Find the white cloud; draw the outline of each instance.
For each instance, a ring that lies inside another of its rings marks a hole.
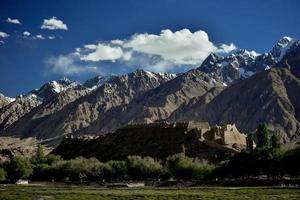
[[[17,19],[13,19],[9,18],[5,21],[8,23],[16,24],[21,25],[21,22]]]
[[[0,32],[0,38],[5,38],[9,37],[9,34],[8,34],[4,32]]]
[[[87,44],[76,48],[72,54],[78,58],[73,62],[77,64],[77,69],[90,71],[90,68],[78,67],[83,63],[88,64],[97,62],[97,66],[105,67],[110,66],[110,70],[114,70],[111,66],[122,68],[123,71],[127,69],[140,68],[158,72],[180,72],[200,66],[210,53],[229,53],[237,48],[234,44],[225,45],[227,44],[214,45],[210,40],[206,32],[200,30],[195,32],[185,29],[174,32],[168,29],[162,31],[158,34],[150,34],[146,33],[140,34],[135,34],[131,37],[127,39],[118,39],[91,44]]]
[[[54,30],[59,29],[64,30],[68,30],[67,26],[63,21],[56,18],[57,17],[53,17],[49,19],[44,19],[43,23],[41,27],[41,29],[45,29]]]
[[[35,39],[39,39],[44,40],[45,38],[43,35],[39,34],[35,36]]]
[[[24,31],[23,34],[24,37],[28,37],[32,34],[30,32],[26,31]]]
[[[149,55],[156,58],[157,63],[152,63],[151,66],[160,66],[160,68],[165,65],[179,66],[182,65],[192,65],[196,66],[201,64],[208,55],[213,52],[227,53],[237,48],[234,44],[227,45],[223,44],[219,47],[216,46],[210,41],[206,32],[200,30],[192,33],[189,29],[184,29],[174,32],[168,29],[160,31],[162,32],[158,35],[145,33],[143,34],[135,34],[130,39],[119,40],[121,39],[112,40],[107,43],[89,44],[84,46],[85,51],[77,51],[81,58],[80,60],[97,62],[105,60],[109,60],[113,62],[117,60],[124,61],[130,61],[133,59],[133,52],[138,53],[138,56]],[[139,64],[146,65],[151,63],[133,63],[130,64]]]
[[[88,72],[97,72],[97,68],[93,66],[76,64],[77,61],[78,63],[78,56],[74,54],[70,54],[66,55],[60,55],[57,57],[51,57],[45,61],[48,68],[48,72],[57,74],[70,75],[78,74]]]
[[[55,39],[55,36],[48,36],[48,39],[52,40]]]
[[[124,47],[131,48],[135,51],[144,53],[149,54],[161,56],[165,60],[173,62],[175,64],[189,64],[193,65],[200,64],[209,54],[217,49],[212,42],[209,41],[208,36],[204,31],[199,31],[192,33],[187,29],[183,29],[179,31],[173,32],[168,29],[166,30],[162,30],[159,35],[149,34],[138,34],[134,35],[131,39],[124,44]]]
[[[111,44],[118,45],[122,45],[125,43],[121,40],[117,39],[115,40],[111,40]]]
[[[222,53],[229,53],[237,49],[237,47],[232,43],[229,45],[225,44],[221,44],[219,50],[218,48],[217,53],[219,52]]]
[[[93,44],[87,44],[89,45],[84,45],[84,48],[93,50],[97,48],[97,45]]]
[[[85,48],[88,50],[93,50],[93,51],[86,54],[81,55],[80,58],[81,60],[86,61],[91,61],[95,62],[109,60],[113,62],[118,59],[124,58],[124,54],[123,50],[119,47],[112,47],[109,45],[107,45],[99,43],[98,45],[85,45]]]
[[[0,32],[0,43],[2,44],[6,43],[2,40],[5,40],[5,38],[9,37],[9,34],[8,34],[4,32]]]

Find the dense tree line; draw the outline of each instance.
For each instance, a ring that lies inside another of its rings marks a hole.
[[[113,160],[106,162],[101,162],[95,158],[88,158],[80,157],[69,160],[63,160],[58,156],[50,154],[45,157],[42,150],[42,146],[39,146],[36,154],[30,159],[19,157],[12,157],[10,161],[4,164],[0,167],[0,181],[7,180],[12,181],[17,181],[19,179],[29,179],[35,181],[108,181],[113,180],[117,181],[128,180],[145,180],[149,179],[153,180],[162,179],[168,179],[172,177],[180,179],[202,179],[208,176],[212,171],[214,167],[198,159],[190,158],[186,157],[182,154],[175,155],[168,158],[164,161],[155,159],[150,157],[130,156],[124,161],[117,161]]]

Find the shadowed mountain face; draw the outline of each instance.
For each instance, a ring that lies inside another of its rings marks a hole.
[[[292,74],[290,70],[283,68],[274,68],[255,75],[245,80],[231,86],[224,90],[210,102],[206,104],[201,103],[196,103],[187,109],[186,106],[181,108],[174,112],[170,119],[175,120],[194,120],[207,121],[211,124],[220,124],[235,123],[240,130],[245,131],[255,131],[259,124],[263,122],[266,122],[272,131],[280,133],[284,142],[289,142],[290,140],[299,139],[300,129],[300,105],[299,101],[300,95],[300,79]]]
[[[59,146],[53,150],[53,153],[61,156],[65,159],[71,159],[79,156],[90,157],[95,157],[101,161],[116,160],[124,160],[130,155],[139,155],[165,159],[169,156],[176,154],[183,153],[190,157],[198,157],[212,161],[216,161],[224,158],[232,153],[240,152],[245,146],[246,142],[245,135],[240,133],[235,126],[230,125],[222,127],[216,126],[210,127],[208,123],[169,123],[160,122],[148,124],[131,125],[118,129],[113,133],[108,134],[104,136],[96,137],[85,136],[74,138],[65,138]]]
[[[46,83],[40,89],[34,90],[23,96],[13,99],[0,95],[0,134],[4,135],[26,137],[36,137],[40,139],[56,139],[68,134],[80,135],[108,133],[130,123],[139,123],[152,122],[156,120],[167,119],[171,121],[184,121],[188,120],[207,121],[212,125],[217,124],[235,123],[242,132],[255,131],[258,125],[263,122],[267,122],[269,129],[282,135],[282,142],[296,142],[299,137],[299,117],[300,113],[299,106],[300,45],[299,41],[285,36],[275,44],[270,52],[263,54],[258,54],[252,51],[238,50],[229,55],[222,55],[210,54],[199,68],[191,70],[178,76],[166,73],[154,73],[140,70],[121,76],[95,77],[87,81],[83,85],[66,79]]]
[[[186,103],[192,98],[202,96],[209,90],[214,87],[222,87],[222,83],[214,80],[207,74],[195,69],[196,70],[191,70],[164,84],[152,90],[150,90],[140,97],[135,99],[128,104],[120,106],[110,110],[101,120],[97,120],[86,129],[80,132],[81,134],[86,133],[95,133],[100,132],[105,133],[116,129],[130,123],[150,123],[156,120],[165,119],[169,117],[171,113],[175,111],[181,104]]]

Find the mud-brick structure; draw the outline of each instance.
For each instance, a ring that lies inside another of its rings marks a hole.
[[[201,138],[204,140],[212,141],[221,145],[231,145],[235,144],[246,145],[246,135],[244,134],[239,132],[235,125],[236,124],[226,124],[228,125],[220,126],[213,126],[207,131],[203,133]]]
[[[200,141],[210,141],[216,143],[220,145],[231,145],[236,143],[242,145],[246,145],[246,134],[240,133],[234,124],[229,124],[222,126],[214,125],[216,126],[211,126],[206,122],[196,122],[192,121],[184,122],[175,122],[171,123],[164,120],[160,120],[152,123],[131,124],[127,126],[120,129],[120,130],[125,131],[133,131],[133,130],[137,131],[142,130],[146,128],[149,131],[154,131],[151,129],[173,129],[175,130],[182,129],[183,133],[186,134],[191,133],[196,134]],[[169,132],[172,133],[172,131]]]

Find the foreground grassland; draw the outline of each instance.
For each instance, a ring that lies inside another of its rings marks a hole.
[[[229,200],[240,199],[271,200],[288,199],[286,200],[300,199],[300,189],[276,188],[259,187],[245,188],[192,188],[170,189],[105,189],[86,187],[69,187],[37,186],[18,186],[11,185],[7,186],[0,186],[0,200],[49,200],[53,199],[58,200],[109,200],[121,199],[124,200],[142,199],[149,200],[169,200],[173,199],[180,200],[208,199]]]

